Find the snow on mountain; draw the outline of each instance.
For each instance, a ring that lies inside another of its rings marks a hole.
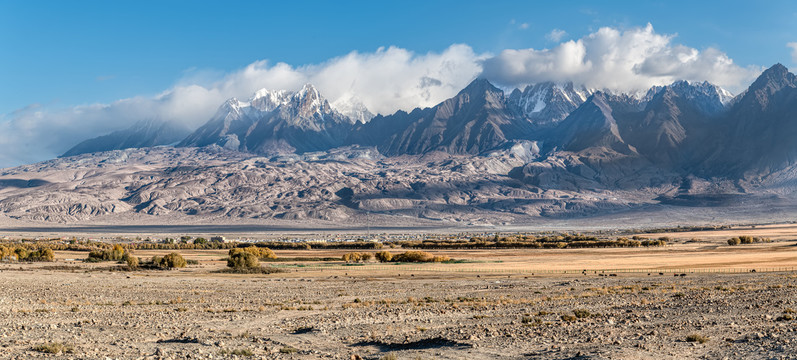
[[[335,101],[331,104],[333,108],[342,114],[348,117],[357,123],[366,123],[372,119],[375,115],[369,111],[365,105],[355,96],[344,96]]]
[[[541,125],[547,125],[554,124],[562,120],[585,101],[594,92],[583,87],[577,87],[572,82],[564,83],[545,82],[527,86],[523,91],[516,89],[510,94],[507,100],[510,105],[516,107],[521,114],[526,117],[533,123]]]
[[[306,84],[297,92],[260,90],[245,103],[231,98],[219,110],[216,116],[185,139],[179,146],[205,146],[213,144],[229,149],[264,154],[278,154],[324,150],[341,145],[345,136],[356,120],[347,117],[332,108],[327,100],[323,98],[317,89],[310,84]]]
[[[710,83],[706,81],[701,82],[678,81],[668,86],[682,97],[693,102],[705,113],[711,115],[716,114],[724,110],[726,106],[733,98],[733,94],[726,90],[716,85]]]

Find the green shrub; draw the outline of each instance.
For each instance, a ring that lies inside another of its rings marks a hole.
[[[735,237],[727,240],[728,245],[733,246],[739,245],[741,242],[741,240],[739,238]]]

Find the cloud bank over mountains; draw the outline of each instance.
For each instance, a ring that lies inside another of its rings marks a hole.
[[[665,85],[677,80],[709,81],[737,93],[764,69],[738,66],[726,54],[715,48],[697,49],[672,42],[676,35],[656,33],[650,24],[645,27],[628,29],[602,28],[580,39],[563,42],[549,49],[507,49],[496,55],[476,52],[466,44],[455,44],[440,52],[421,54],[397,47],[381,48],[369,53],[354,52],[316,64],[297,66],[266,61],[255,62],[237,71],[210,80],[194,81],[189,76],[156,96],[140,96],[121,100],[108,104],[96,104],[57,109],[34,105],[0,116],[0,166],[10,166],[52,158],[84,139],[125,128],[142,119],[162,119],[195,128],[209,119],[224,100],[234,97],[244,100],[261,88],[295,90],[307,83],[313,83],[334,107],[342,109],[361,104],[374,113],[387,113],[434,105],[454,95],[476,77],[481,76],[508,88],[545,81],[569,81],[589,87],[622,92],[643,91],[654,85]],[[561,29],[548,34],[551,39],[567,35]]]
[[[708,81],[736,93],[764,69],[757,67],[739,67],[726,54],[715,48],[707,48],[702,51],[672,42],[675,35],[657,34],[649,23],[645,28],[635,28],[623,31],[617,29],[605,27],[580,39],[563,42],[550,49],[507,49],[483,62],[483,76],[501,85],[512,87],[546,81],[564,82],[569,81],[592,88],[626,92],[643,91],[655,85],[666,85],[678,80]]]

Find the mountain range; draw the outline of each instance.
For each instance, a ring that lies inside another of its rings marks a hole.
[[[207,123],[191,133],[152,121],[143,121],[128,129],[85,141],[66,152],[63,156],[119,149],[174,144],[178,147],[217,145],[227,149],[268,156],[324,151],[343,146],[373,146],[384,156],[419,155],[437,151],[458,155],[484,155],[525,141],[536,143],[546,156],[562,152],[636,158],[662,170],[703,175],[736,177],[775,169],[792,163],[797,147],[791,146],[788,130],[793,129],[795,76],[779,63],[764,72],[747,90],[736,97],[714,84],[681,82],[651,88],[644,96],[633,96],[577,87],[571,83],[561,84],[545,82],[514,90],[508,95],[484,79],[476,79],[455,96],[433,107],[373,117],[364,107],[344,115],[332,107],[310,83],[297,92],[260,90],[246,101],[228,99]]]
[[[219,214],[249,218],[347,218],[369,210],[389,217],[396,215],[465,221],[476,219],[533,216],[584,216],[654,204],[698,205],[719,203],[738,196],[774,196],[788,199],[797,181],[797,143],[790,137],[797,132],[797,79],[779,63],[763,72],[748,89],[736,96],[713,84],[680,81],[633,95],[584,88],[570,83],[540,83],[506,93],[483,78],[475,80],[453,97],[433,107],[374,116],[360,105],[337,111],[310,83],[298,91],[261,90],[245,101],[228,99],[208,122],[192,132],[147,120],[125,130],[82,142],[64,154],[64,158],[36,165],[38,169],[73,169],[76,161],[91,163],[88,159],[117,158],[120,154],[108,151],[128,148],[126,157],[158,156],[151,181],[126,179],[123,193],[105,196],[117,203],[115,209],[144,213]],[[240,194],[247,181],[225,190],[199,180],[222,165],[235,167],[234,176],[260,177],[248,185],[261,196],[272,196],[266,205],[240,209],[228,201],[251,202]],[[16,215],[32,197],[45,196],[49,183],[37,187],[0,187],[0,192],[15,192],[27,200],[0,199],[0,210]],[[77,210],[67,217],[30,211],[13,216],[55,220],[112,213],[107,201],[98,201],[87,211]],[[201,147],[207,164],[192,163],[188,172],[167,160],[195,152]],[[191,196],[168,197],[173,188],[162,183],[180,180],[182,184],[194,181],[200,190],[185,189]],[[4,178],[17,180],[22,168],[5,169]],[[302,175],[272,176],[286,168],[301,169]],[[303,178],[290,192],[279,185]],[[241,168],[241,159],[260,159]],[[315,204],[297,211],[311,197]],[[174,145],[168,149],[150,148],[159,145]],[[224,161],[208,154],[224,154]],[[76,205],[64,197],[60,203]],[[285,192],[271,194],[278,187]]]

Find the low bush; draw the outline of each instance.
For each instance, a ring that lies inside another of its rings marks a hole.
[[[133,270],[138,268],[140,262],[138,258],[134,256],[127,255],[125,258],[128,267]]]
[[[577,317],[573,315],[568,314],[564,314],[559,317],[564,321],[569,322],[576,321],[577,319]]]
[[[771,242],[771,238],[766,238],[747,236],[738,236],[727,240],[728,245],[735,246],[735,245],[744,244],[763,243],[767,243]]]
[[[186,265],[186,260],[178,253],[174,252],[168,254],[161,258],[156,256],[152,260],[152,264],[161,268],[171,269],[176,268],[184,268]]]
[[[231,268],[238,269],[244,269],[259,268],[260,264],[258,258],[250,252],[239,251],[234,253],[228,258],[227,262],[227,266]]]
[[[277,257],[275,253],[270,249],[266,247],[249,246],[249,247],[240,248],[236,248],[230,249],[229,253],[228,253],[231,258],[234,254],[242,253],[248,253],[254,256],[259,260],[272,259],[276,259]]]
[[[248,357],[253,356],[253,352],[252,351],[248,349],[243,348],[241,349],[224,350],[220,351],[220,355],[226,356],[229,355],[244,356]]]
[[[52,342],[50,343],[42,344],[33,347],[33,350],[38,352],[54,354],[65,353],[72,353],[74,350],[73,346],[57,342]]]
[[[422,251],[408,251],[394,256],[393,256],[392,260],[396,262],[442,262],[449,261],[451,260],[448,256],[433,255],[430,253]]]
[[[54,252],[49,246],[42,246],[34,248],[26,248],[21,246],[15,247],[10,247],[0,246],[0,261],[4,262],[19,261],[37,262],[42,261],[54,261]]]
[[[584,309],[577,309],[573,311],[573,312],[576,317],[580,319],[585,318],[587,318],[593,316],[588,310]]]
[[[27,261],[47,261],[49,262],[54,260],[54,254],[53,250],[48,247],[44,247],[36,250],[32,252],[29,252],[27,256],[24,260]]]
[[[91,251],[85,261],[88,262],[115,261],[121,261],[125,260],[129,253],[124,247],[119,244],[114,244],[111,249],[101,250],[97,250]]]
[[[691,334],[686,337],[686,341],[689,342],[697,342],[702,344],[707,342],[709,339],[708,337],[698,334]]]
[[[279,352],[283,354],[293,354],[298,352],[299,350],[295,348],[291,347],[284,347],[280,349]]]
[[[342,256],[342,260],[348,263],[367,261],[371,260],[374,256],[370,253],[350,252],[351,253],[346,253]]]
[[[386,251],[380,251],[375,253],[375,255],[376,259],[380,262],[390,262],[393,258],[393,256],[390,252]]]

